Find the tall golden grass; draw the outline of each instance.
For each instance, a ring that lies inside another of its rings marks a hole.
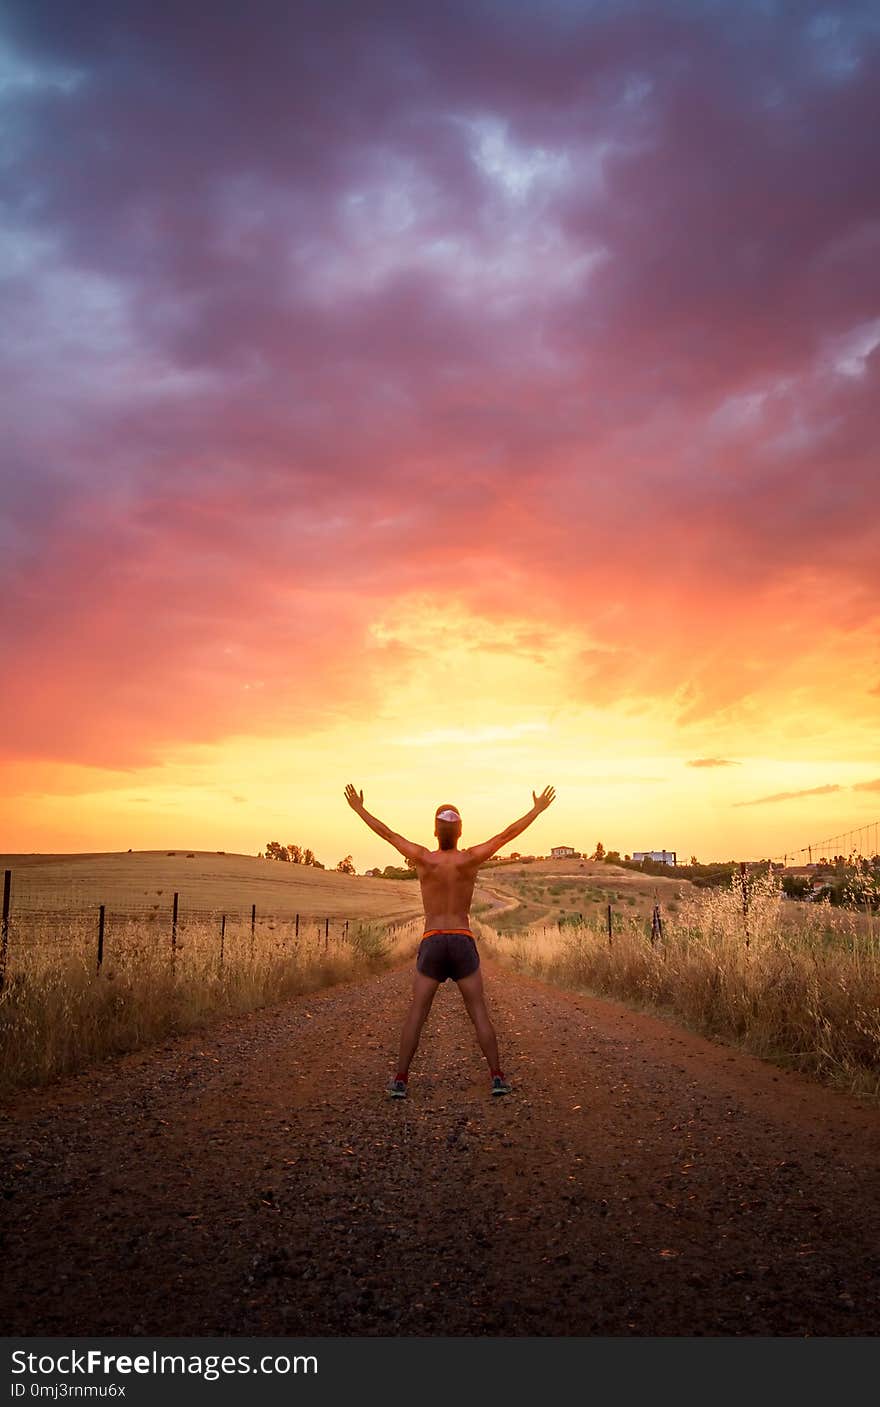
[[[880,919],[869,913],[785,900],[775,876],[764,876],[751,882],[746,914],[737,881],[728,889],[694,891],[678,902],[676,913],[664,915],[662,940],[651,944],[649,923],[617,914],[611,939],[600,921],[542,925],[517,933],[499,933],[483,921],[477,925],[487,949],[518,970],[567,986],[623,999],[645,1009],[674,1016],[699,1033],[735,1044],[760,1056],[862,1094],[880,1095]]]
[[[305,924],[297,941],[292,940],[291,925],[258,924],[252,939],[249,922],[228,924],[221,954],[218,922],[191,921],[181,924],[173,960],[167,927],[139,919],[115,923],[102,967],[97,970],[94,917],[70,920],[61,936],[55,919],[19,935],[0,1000],[0,1091],[46,1082],[59,1075],[75,1072],[109,1055],[127,1052],[227,1015],[249,1011],[326,985],[360,977],[389,965],[414,945],[418,922],[351,921],[345,936],[339,922],[326,940],[322,924]]]

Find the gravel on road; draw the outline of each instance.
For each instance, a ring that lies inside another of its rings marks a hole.
[[[514,1094],[492,1100],[486,1071],[453,983],[440,987],[411,1075],[410,1098],[392,1102],[384,1096],[409,988],[409,968],[302,997],[111,1062],[45,1089],[18,1094],[1,1111],[0,1311],[7,1335],[865,1335],[880,1330],[880,1115],[877,1108],[615,1003],[556,989],[484,961],[487,990]]]

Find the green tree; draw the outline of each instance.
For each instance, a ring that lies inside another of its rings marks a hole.
[[[602,842],[598,840],[593,857],[592,858],[600,862],[605,856],[605,848]]]
[[[286,847],[291,862],[295,864],[301,864],[303,859],[303,852],[301,846],[294,844],[290,844]]]
[[[316,858],[313,851],[309,848],[306,848],[303,853],[302,864],[309,866],[315,866],[316,862]]]
[[[392,879],[410,879],[415,878],[416,870],[403,866],[399,866],[387,865],[382,872],[382,877]]]
[[[266,858],[286,861],[289,859],[287,851],[279,842],[273,840],[266,845],[265,850]]]
[[[340,873],[352,874],[356,873],[352,857],[353,856],[349,855],[337,862],[336,871]]]

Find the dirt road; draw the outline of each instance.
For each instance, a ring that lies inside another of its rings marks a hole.
[[[3,1182],[0,1311],[6,1334],[405,1334],[409,1335],[872,1334],[880,1330],[880,1112],[609,1002],[568,995],[486,963],[487,984],[515,1094],[494,1103],[455,988],[441,987],[413,1074],[410,1100],[390,1103],[383,1095],[410,976],[403,970],[313,995],[126,1059],[6,1105],[0,1123]]]

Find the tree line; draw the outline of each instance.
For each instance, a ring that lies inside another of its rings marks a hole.
[[[267,843],[264,852],[259,852],[258,858],[263,858],[324,869],[325,865],[317,859],[312,849],[295,844],[284,845],[274,840]],[[354,875],[356,871],[352,856],[348,855],[336,863],[336,872]]]
[[[274,840],[266,843],[265,852],[261,852],[260,858],[265,858],[324,869],[325,867],[316,857],[313,851],[309,848],[295,844],[283,845]]]

